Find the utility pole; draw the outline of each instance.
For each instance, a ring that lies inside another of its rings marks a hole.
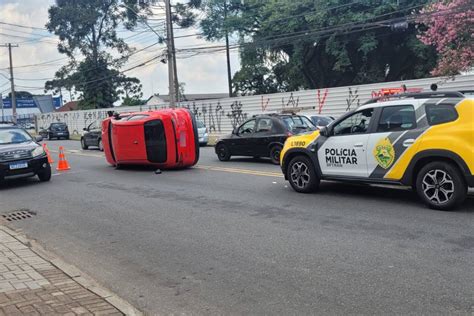
[[[180,99],[179,96],[179,90],[180,88],[177,74],[177,70],[176,53],[174,39],[174,32],[172,20],[170,24],[169,24],[171,32],[171,42],[173,61],[173,72],[175,88],[175,99],[179,106]],[[170,11],[171,13],[171,8]]]
[[[226,49],[227,65],[228,85],[229,93],[229,97],[233,97],[232,84],[232,79],[231,68],[230,57],[229,38],[228,30],[227,29],[227,25],[225,25],[226,30],[225,31]],[[224,23],[226,23],[227,17],[227,0],[225,0],[224,5]]]
[[[17,123],[16,101],[15,91],[14,80],[13,70],[12,51],[12,47],[20,47],[17,45],[13,45],[10,43],[6,44],[0,46],[2,47],[8,47],[9,51],[10,72],[11,91],[11,95],[12,113],[13,123]]]
[[[170,107],[175,109],[176,105],[176,80],[175,76],[174,53],[174,40],[172,26],[171,5],[170,0],[165,0],[166,17],[167,33],[167,50],[169,86],[169,91]]]

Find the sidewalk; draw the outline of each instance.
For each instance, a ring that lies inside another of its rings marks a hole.
[[[78,270],[47,252],[33,241],[26,240],[25,236],[10,229],[0,224],[0,315],[77,315],[140,315],[142,314],[130,305],[97,284]]]

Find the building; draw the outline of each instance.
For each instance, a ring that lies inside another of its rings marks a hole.
[[[229,94],[225,93],[210,93],[208,94],[185,94],[181,100],[180,98],[180,102],[191,102],[196,101],[211,100],[227,98]],[[163,95],[155,94],[148,99],[146,103],[147,106],[154,106],[163,105],[169,103],[170,100],[169,95]]]
[[[62,112],[75,111],[79,109],[78,107],[79,101],[71,101],[69,102],[68,102],[61,107],[57,109],[56,108],[56,112]]]

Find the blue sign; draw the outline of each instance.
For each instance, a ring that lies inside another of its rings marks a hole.
[[[62,97],[60,96],[56,97],[53,97],[53,104],[55,109],[56,109],[60,108],[63,104]]]
[[[17,108],[36,108],[38,107],[34,99],[27,99],[19,98],[21,99],[16,99],[16,104]],[[12,108],[11,99],[3,99],[3,105],[5,109],[10,109]]]

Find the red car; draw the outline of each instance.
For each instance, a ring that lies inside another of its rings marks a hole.
[[[105,155],[108,162],[117,167],[124,165],[150,165],[160,168],[166,169],[190,167],[196,164],[199,158],[199,141],[196,121],[193,114],[188,109],[168,109],[144,112],[121,114],[116,114],[104,120],[102,124],[102,138]]]

